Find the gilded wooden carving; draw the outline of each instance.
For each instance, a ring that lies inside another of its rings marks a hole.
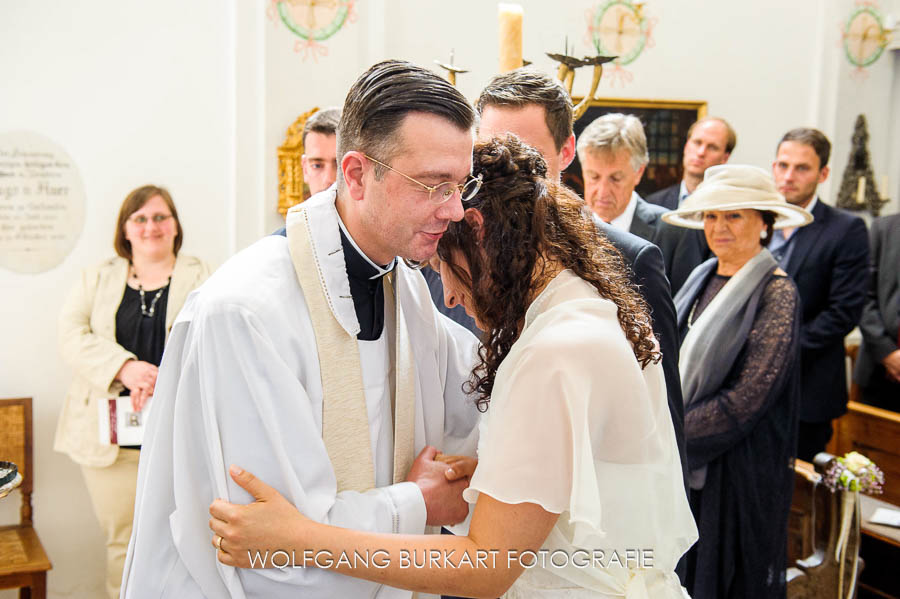
[[[302,202],[309,197],[309,191],[304,181],[302,166],[302,156],[304,152],[302,137],[304,127],[306,122],[319,108],[315,107],[309,111],[301,114],[287,130],[284,143],[278,149],[278,212],[284,217],[291,207]]]

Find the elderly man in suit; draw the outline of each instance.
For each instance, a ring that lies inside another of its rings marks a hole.
[[[663,223],[660,216],[666,212],[664,208],[648,203],[636,193],[635,188],[640,182],[649,159],[644,128],[637,117],[614,113],[601,116],[587,126],[579,138],[577,147],[585,188],[585,200],[597,216],[612,227],[642,237],[661,248],[673,295],[677,292],[694,268],[706,258],[706,254],[694,238],[693,232]]]
[[[895,411],[900,411],[900,332],[900,213],[876,219],[872,224],[870,234],[871,259],[870,264],[871,279],[868,296],[859,325],[863,338],[854,373],[854,379],[861,387],[863,403]]]
[[[866,297],[868,274],[869,246],[866,227],[861,218],[825,204],[816,194],[817,185],[827,180],[831,144],[822,132],[808,128],[797,128],[786,133],[778,144],[773,173],[779,192],[791,203],[809,211],[815,219],[813,223],[798,230],[784,229],[775,231],[769,248],[782,267],[795,280],[802,302],[801,339],[802,387],[798,457],[810,461],[824,449],[832,434],[831,420],[846,412],[848,398],[845,365],[844,337],[859,323]]]

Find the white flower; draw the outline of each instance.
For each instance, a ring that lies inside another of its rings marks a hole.
[[[866,456],[854,451],[845,455],[844,459],[844,463],[847,468],[854,473],[858,473],[863,469],[872,464],[872,462]]]

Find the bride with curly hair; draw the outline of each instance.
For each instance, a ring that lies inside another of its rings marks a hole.
[[[257,499],[246,507],[216,499],[209,510],[218,560],[227,565],[250,568],[254,552],[291,551],[298,565],[321,568],[413,591],[473,597],[585,598],[589,597],[678,598],[686,596],[673,569],[698,536],[686,497],[676,443],[667,404],[664,379],[646,305],[630,282],[620,253],[595,231],[579,196],[546,178],[546,164],[538,152],[511,136],[476,145],[473,170],[484,182],[475,197],[465,203],[464,220],[451,224],[438,249],[447,305],[462,305],[485,332],[477,366],[468,384],[482,414],[477,466],[463,495],[474,507],[467,535],[390,535],[344,529],[309,520],[270,486],[234,466],[232,478]]]

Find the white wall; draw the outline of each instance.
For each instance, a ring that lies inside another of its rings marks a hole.
[[[0,69],[6,82],[0,95],[0,130],[33,129],[64,147],[80,169],[87,196],[87,221],[79,242],[64,263],[49,272],[26,276],[0,269],[0,397],[35,397],[36,524],[55,566],[49,577],[51,597],[99,596],[104,559],[102,542],[78,468],[51,449],[56,417],[71,373],[57,354],[55,321],[63,296],[81,268],[110,255],[114,221],[119,204],[129,190],[148,181],[167,185],[173,193],[187,234],[184,250],[217,264],[279,225],[275,150],[295,117],[314,106],[342,105],[347,88],[366,67],[385,58],[405,58],[435,69],[433,59],[447,60],[453,47],[457,63],[472,70],[459,76],[460,89],[473,100],[497,66],[497,5],[481,0],[359,0],[355,20],[324,43],[328,55],[304,61],[294,49],[297,38],[267,12],[270,0],[155,0],[85,0],[75,3],[0,2]],[[733,161],[770,165],[778,136],[793,126],[819,126],[834,141],[834,185],[821,190],[830,202],[845,164],[853,122],[859,111],[868,115],[876,176],[890,169],[895,202],[885,211],[896,212],[900,185],[900,63],[897,51],[885,55],[862,80],[852,78],[839,45],[839,23],[853,4],[848,0],[759,0],[753,3],[698,0],[650,0],[645,9],[656,19],[655,46],[629,67],[634,82],[623,88],[601,83],[600,96],[707,100],[710,112],[731,120],[740,135]],[[578,55],[592,52],[586,37],[586,11],[599,2],[524,0],[524,55],[542,69],[556,70],[544,51],[560,52],[566,34]],[[0,523],[16,519],[17,496],[0,501]],[[576,80],[575,95],[586,93],[590,75],[585,72]],[[884,0],[881,5],[900,17],[900,0]]]
[[[51,450],[56,419],[71,374],[56,352],[56,318],[63,298],[81,268],[111,255],[115,220],[120,203],[131,189],[151,181],[168,187],[175,199],[186,234],[183,250],[218,265],[235,249],[233,218],[235,201],[230,166],[234,154],[233,49],[230,5],[211,0],[101,1],[39,3],[0,1],[0,68],[4,81],[0,102],[0,131],[29,128],[54,140],[64,148],[79,167],[87,198],[86,225],[73,251],[61,265],[43,274],[23,275],[0,269],[0,340],[0,397],[34,397],[35,449],[35,524],[54,566],[48,578],[51,597],[95,597],[101,594],[106,551],[79,470],[67,457]],[[0,501],[0,523],[18,520],[18,492]],[[10,591],[0,593],[0,597],[14,597]]]
[[[869,137],[868,148],[875,178],[880,191],[882,176],[888,175],[893,187],[891,203],[882,208],[882,214],[898,212],[898,178],[900,174],[900,145],[895,134],[891,135],[892,129],[899,132],[900,102],[900,79],[897,75],[900,64],[900,51],[885,51],[878,61],[861,73],[844,58],[843,49],[839,49],[839,61],[835,70],[838,82],[833,121],[828,133],[834,146],[831,162],[831,195],[827,196],[828,202],[834,202],[848,161],[855,122],[859,114],[864,114],[867,121]],[[900,18],[900,0],[881,0],[882,8]],[[869,212],[859,212],[866,220],[870,220]]]
[[[889,104],[891,108],[890,122],[885,124],[885,129],[889,132],[890,146],[887,154],[888,158],[887,167],[889,178],[889,195],[892,202],[883,208],[884,213],[895,213],[900,211],[900,49],[891,52],[890,59],[893,63],[893,80],[890,92],[890,99]]]
[[[609,67],[597,95],[605,97],[706,100],[711,114],[726,117],[738,131],[738,145],[731,161],[770,167],[776,142],[784,132],[799,125],[821,128],[836,146],[831,165],[842,173],[855,114],[865,112],[870,123],[871,145],[878,181],[889,166],[890,137],[891,105],[889,94],[895,81],[894,57],[888,52],[861,80],[852,77],[840,45],[840,25],[854,4],[849,0],[800,0],[786,3],[779,0],[713,3],[703,0],[660,0],[646,3],[647,15],[655,19],[654,45],[626,69],[634,76],[629,85],[613,87]],[[313,106],[340,105],[347,88],[361,70],[384,58],[403,58],[440,71],[433,60],[446,61],[454,48],[457,63],[471,71],[458,77],[458,86],[473,101],[497,68],[497,4],[480,0],[459,0],[450,7],[440,0],[372,0],[357,5],[358,18],[327,41],[328,57],[304,61],[293,51],[294,36],[276,19],[268,23],[266,67],[267,146],[277,146],[295,117]],[[544,71],[555,72],[555,64],[544,52],[561,52],[566,36],[576,55],[595,54],[587,33],[587,12],[600,2],[585,0],[555,3],[538,0],[518,0],[524,9],[523,55]],[[267,154],[266,177],[267,197],[277,193],[274,151]],[[584,68],[575,80],[574,95],[586,94],[591,74]],[[819,189],[831,203],[839,184],[834,177]],[[885,0],[882,7],[900,17],[899,0]],[[897,182],[900,165],[890,179]],[[279,219],[272,217],[270,228],[276,226]]]

